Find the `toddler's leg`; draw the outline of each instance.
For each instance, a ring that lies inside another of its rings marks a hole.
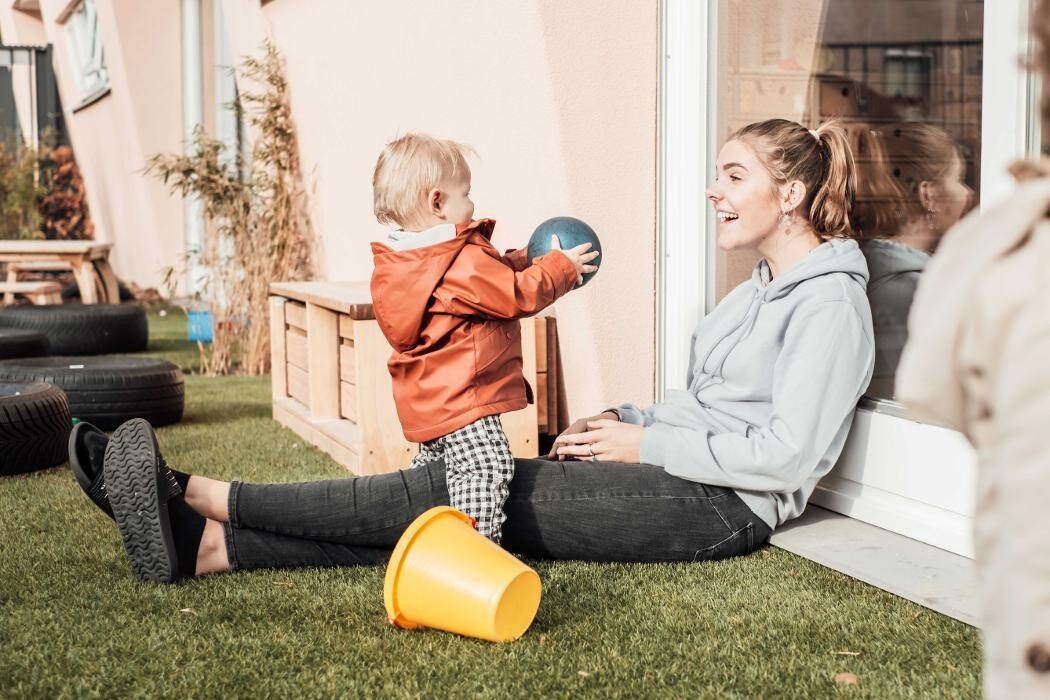
[[[451,506],[475,518],[479,532],[497,543],[501,541],[501,528],[505,520],[504,507],[509,491],[509,485],[514,473],[514,461],[507,438],[497,415],[482,418],[449,435],[438,439],[445,452],[446,476]]]
[[[408,468],[411,469],[418,468],[432,462],[441,461],[444,455],[443,450],[437,440],[419,444],[419,451],[412,459]]]

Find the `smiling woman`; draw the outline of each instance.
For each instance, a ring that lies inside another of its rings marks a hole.
[[[718,222],[717,243],[724,250],[754,249],[768,261],[775,277],[782,261],[789,264],[824,240],[831,238],[850,238],[853,234],[851,217],[856,191],[855,168],[845,129],[830,121],[814,131],[794,122],[776,119],[745,126],[733,134],[720,152],[716,165],[716,179],[706,194],[716,208]]]

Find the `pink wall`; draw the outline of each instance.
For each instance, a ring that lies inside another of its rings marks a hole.
[[[570,412],[575,416],[624,400],[651,402],[654,389],[654,341],[655,159],[658,15],[656,2],[592,0],[494,3],[489,0],[459,0],[433,5],[403,0],[375,3],[314,0],[306,13],[301,2],[274,0],[260,8],[257,0],[226,0],[224,5],[235,56],[252,51],[270,34],[285,57],[304,166],[311,173],[313,222],[323,246],[322,273],[330,279],[367,279],[372,267],[368,242],[384,234],[371,213],[371,169],[384,143],[406,131],[419,130],[464,141],[478,150],[480,158],[473,166],[476,215],[498,218],[497,246],[521,247],[538,222],[555,215],[574,215],[589,221],[601,235],[606,256],[602,273],[585,288],[556,303]]]
[[[646,403],[653,397],[655,352],[654,274],[656,113],[658,12],[656,0],[539,0],[495,3],[490,0],[453,0],[439,4],[399,0],[353,3],[340,0],[223,1],[233,56],[256,52],[265,36],[272,36],[286,61],[303,162],[313,189],[311,211],[322,248],[322,275],[330,279],[367,279],[372,267],[368,243],[384,234],[371,213],[371,169],[384,143],[411,129],[454,138],[475,146],[481,157],[473,165],[477,215],[498,218],[497,246],[521,247],[537,223],[554,215],[576,215],[594,225],[606,249],[603,271],[594,282],[555,304],[571,414],[580,415],[626,399]],[[159,285],[162,267],[179,264],[183,254],[182,203],[140,170],[149,154],[181,150],[180,28],[179,3],[132,0],[97,0],[112,93],[79,112],[65,32],[53,22],[68,0],[42,0],[42,32],[56,47],[56,71],[71,133],[101,240],[114,240],[117,274],[141,284]],[[210,0],[202,6],[207,61],[210,57]],[[0,32],[16,31],[10,12],[0,12]],[[211,101],[210,66],[205,64],[205,97]]]
[[[0,37],[5,45],[42,45],[47,43],[43,27],[39,13],[35,11],[20,10],[15,8],[12,2],[0,2]]]
[[[41,0],[40,19],[15,11],[0,12],[0,31],[8,43],[55,44],[54,67],[72,144],[84,179],[97,239],[115,243],[112,260],[118,277],[147,286],[160,286],[165,267],[179,264],[183,256],[182,201],[169,196],[161,183],[141,173],[147,157],[158,152],[181,151],[180,45],[178,3],[143,3],[136,0],[98,0],[97,4],[111,93],[80,110],[81,97],[73,73],[72,49],[66,27],[55,22],[69,0]]]

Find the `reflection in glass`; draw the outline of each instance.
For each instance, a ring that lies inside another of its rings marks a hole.
[[[850,127],[851,142],[858,168],[858,186],[856,220],[869,270],[868,295],[872,311],[876,343],[875,371],[867,395],[879,398],[893,398],[894,377],[907,336],[907,319],[920,275],[943,236],[971,206],[974,192],[965,184],[965,159],[959,147],[948,133],[932,125],[914,122],[872,127],[858,122]]]
[[[812,128],[833,117],[849,122],[860,162],[859,225],[871,274],[869,292],[875,323],[878,367],[868,396],[883,398],[893,397],[893,376],[906,336],[906,321],[915,287],[929,257],[949,227],[977,203],[980,155],[984,2],[973,0],[719,0],[718,11],[717,84],[709,88],[717,103],[716,140],[720,143],[742,125],[776,116],[798,121]],[[749,275],[755,261],[750,255],[715,253],[716,300]]]

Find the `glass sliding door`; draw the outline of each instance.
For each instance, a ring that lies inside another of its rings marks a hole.
[[[841,120],[850,131],[860,177],[857,220],[871,274],[869,288],[877,342],[875,377],[866,395],[875,400],[893,399],[894,375],[907,334],[906,319],[918,279],[946,230],[979,202],[980,190],[984,3],[970,0],[762,0],[720,0],[718,7],[718,95],[722,97],[713,119],[719,143],[744,124],[775,117],[797,120],[812,129],[831,119]],[[756,259],[748,254],[717,253],[715,276],[715,301],[750,275]]]
[[[1026,51],[1027,0],[1004,0],[986,15],[984,2],[969,0],[717,0],[709,3],[703,26],[693,33],[665,29],[665,64],[685,55],[681,42],[697,43],[705,60],[693,64],[704,95],[700,127],[707,136],[702,149],[677,149],[673,133],[665,130],[661,152],[676,168],[663,168],[663,191],[672,190],[690,154],[703,159],[704,182],[709,178],[719,146],[740,126],[770,118],[788,118],[813,128],[830,119],[841,120],[849,132],[860,176],[856,223],[871,275],[868,288],[876,334],[876,368],[840,463],[813,495],[816,503],[961,553],[969,554],[974,472],[973,455],[960,435],[944,428],[911,422],[895,399],[895,372],[907,335],[907,318],[915,288],[943,236],[987,196],[1000,197],[1010,188],[1003,166],[1031,149],[1032,89],[1019,64]],[[701,303],[709,309],[750,274],[757,259],[751,254],[720,251],[715,244],[710,212],[701,218],[704,278]],[[676,231],[671,224],[682,202],[662,200],[661,233],[668,269],[674,269],[674,252],[694,231]],[[663,124],[674,123],[675,92],[684,90],[664,75]],[[665,367],[681,365],[672,348],[679,339],[663,336]],[[663,18],[666,24],[683,0],[667,0]],[[660,290],[665,296],[682,286],[669,275]],[[660,309],[673,314],[683,308],[667,297]],[[994,55],[986,56],[985,45],[997,47]],[[677,385],[669,373],[665,386]]]

